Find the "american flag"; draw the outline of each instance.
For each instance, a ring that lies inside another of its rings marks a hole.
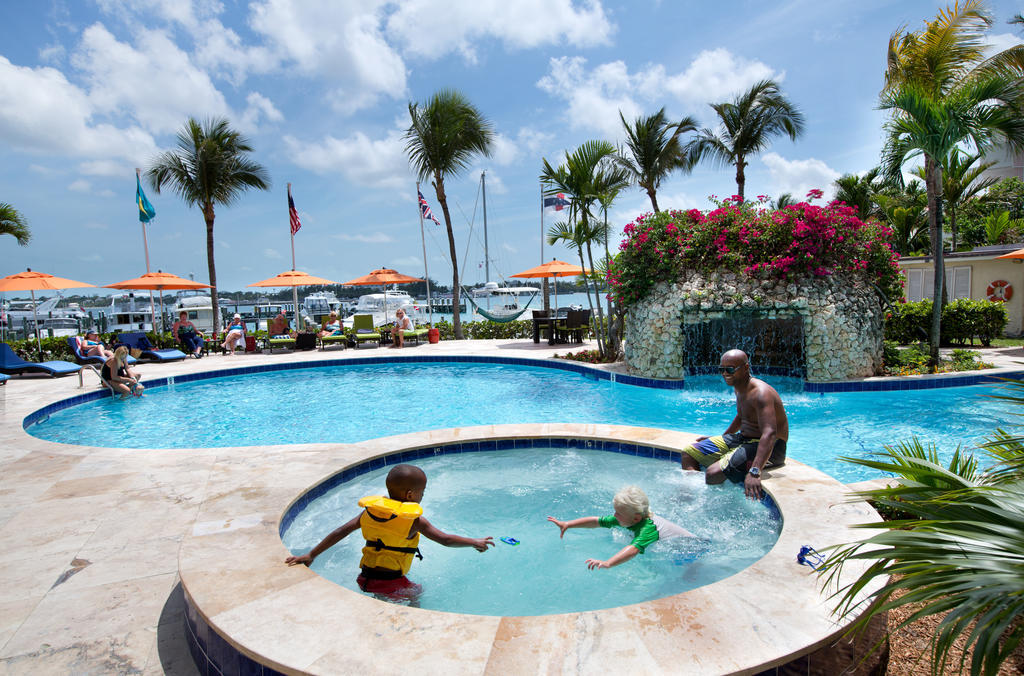
[[[290,192],[290,185],[288,191],[288,202],[290,226],[291,234],[293,235],[297,233],[301,227],[301,223]]]
[[[423,195],[421,191],[418,190],[418,198],[421,212],[424,218],[428,218],[434,221],[436,225],[440,225],[439,220],[434,215]]]

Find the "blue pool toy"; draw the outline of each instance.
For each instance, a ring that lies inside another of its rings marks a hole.
[[[517,545],[521,542],[512,537],[501,537],[500,540],[505,543],[511,545]]]
[[[824,557],[817,552],[814,548],[809,545],[805,545],[800,548],[797,557],[797,562],[802,565],[806,565],[812,568],[812,570],[817,570],[825,561]]]

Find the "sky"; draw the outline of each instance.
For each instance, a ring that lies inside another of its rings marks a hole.
[[[542,261],[542,233],[539,176],[544,158],[555,166],[586,140],[623,141],[620,113],[628,120],[664,109],[672,120],[691,114],[705,127],[716,124],[710,103],[729,100],[761,79],[772,78],[805,116],[805,133],[795,142],[779,137],[747,167],[746,195],[804,195],[814,187],[833,193],[832,182],[844,173],[862,173],[878,163],[883,115],[877,108],[889,35],[904,26],[916,31],[944,5],[922,0],[861,0],[854,2],[726,0],[722,2],[557,0],[75,0],[41,0],[6,4],[0,56],[0,201],[12,204],[29,222],[33,241],[23,248],[10,236],[0,237],[0,277],[30,268],[102,286],[146,272],[143,233],[135,203],[135,168],[149,168],[158,154],[174,147],[176,134],[188,118],[224,117],[252,143],[251,158],[268,169],[272,189],[246,192],[232,205],[216,207],[215,254],[219,289],[232,291],[292,268],[286,191],[288,182],[303,226],[294,239],[297,269],[342,283],[382,266],[422,278],[424,266],[414,175],[404,147],[409,105],[448,87],[462,92],[494,126],[494,151],[445,183],[456,236],[460,272],[467,286],[484,282],[484,237],[479,185],[485,171],[490,278],[499,282]],[[158,216],[145,228],[151,268],[209,281],[203,215],[166,188],[159,194],[143,183]],[[702,164],[690,174],[673,174],[657,192],[660,208],[709,208],[708,196],[735,194],[734,169]],[[652,208],[645,193],[633,187],[623,192],[608,214],[613,248],[624,225]],[[426,262],[432,279],[452,283],[446,231],[426,222]],[[1004,0],[987,4],[996,22],[988,37],[994,49],[1022,42],[1022,32],[1005,23],[1024,2]],[[574,250],[543,244],[543,259],[575,260]],[[442,219],[433,186],[420,188],[434,212]],[[546,212],[545,229],[566,213]]]

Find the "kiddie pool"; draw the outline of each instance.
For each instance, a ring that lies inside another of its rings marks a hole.
[[[410,670],[431,673],[643,672],[648,673],[753,673],[798,660],[813,670],[829,658],[848,621],[837,622],[815,572],[795,562],[798,549],[807,543],[819,549],[850,537],[849,526],[877,518],[865,503],[845,503],[845,486],[796,460],[771,473],[766,484],[783,520],[777,541],[765,556],[727,579],[668,597],[608,609],[524,617],[468,615],[389,604],[328,581],[305,567],[287,567],[282,563],[288,552],[280,538],[281,527],[303,506],[333,483],[398,462],[413,462],[425,456],[524,445],[586,447],[677,461],[678,448],[694,438],[692,434],[647,428],[549,423],[455,428],[376,439],[360,443],[273,448],[244,467],[224,466],[224,473],[249,471],[250,486],[205,500],[191,534],[185,537],[179,553],[179,572],[186,599],[188,639],[199,670],[212,673],[393,673]],[[842,578],[848,583],[860,569],[851,565]]]

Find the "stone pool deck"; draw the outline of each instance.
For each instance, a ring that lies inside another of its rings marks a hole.
[[[84,391],[76,378],[14,377],[0,390],[0,536],[4,545],[0,558],[0,674],[103,673],[198,674],[185,642],[183,593],[177,576],[182,543],[194,539],[217,520],[229,529],[242,523],[262,524],[256,531],[272,531],[288,500],[277,505],[278,498],[293,498],[315,478],[327,477],[357,452],[346,444],[300,444],[282,447],[150,450],[100,448],[51,443],[28,435],[22,428],[23,417],[49,403],[96,389],[96,375],[86,371]],[[479,355],[544,358],[565,349],[531,341],[452,341],[397,350],[379,349],[242,355],[139,366],[143,379],[267,363],[361,357],[400,357],[406,355]],[[1024,350],[999,356],[1005,369],[1021,368]],[[433,443],[429,432],[404,437],[409,445]],[[279,558],[285,553],[278,540],[279,551],[265,552],[260,564]],[[289,585],[304,571],[284,570],[280,579]],[[481,662],[456,671],[479,673]],[[279,468],[293,468],[282,486]],[[188,564],[196,569],[194,547]],[[265,501],[271,495],[277,512]],[[495,669],[512,665],[494,663]]]

